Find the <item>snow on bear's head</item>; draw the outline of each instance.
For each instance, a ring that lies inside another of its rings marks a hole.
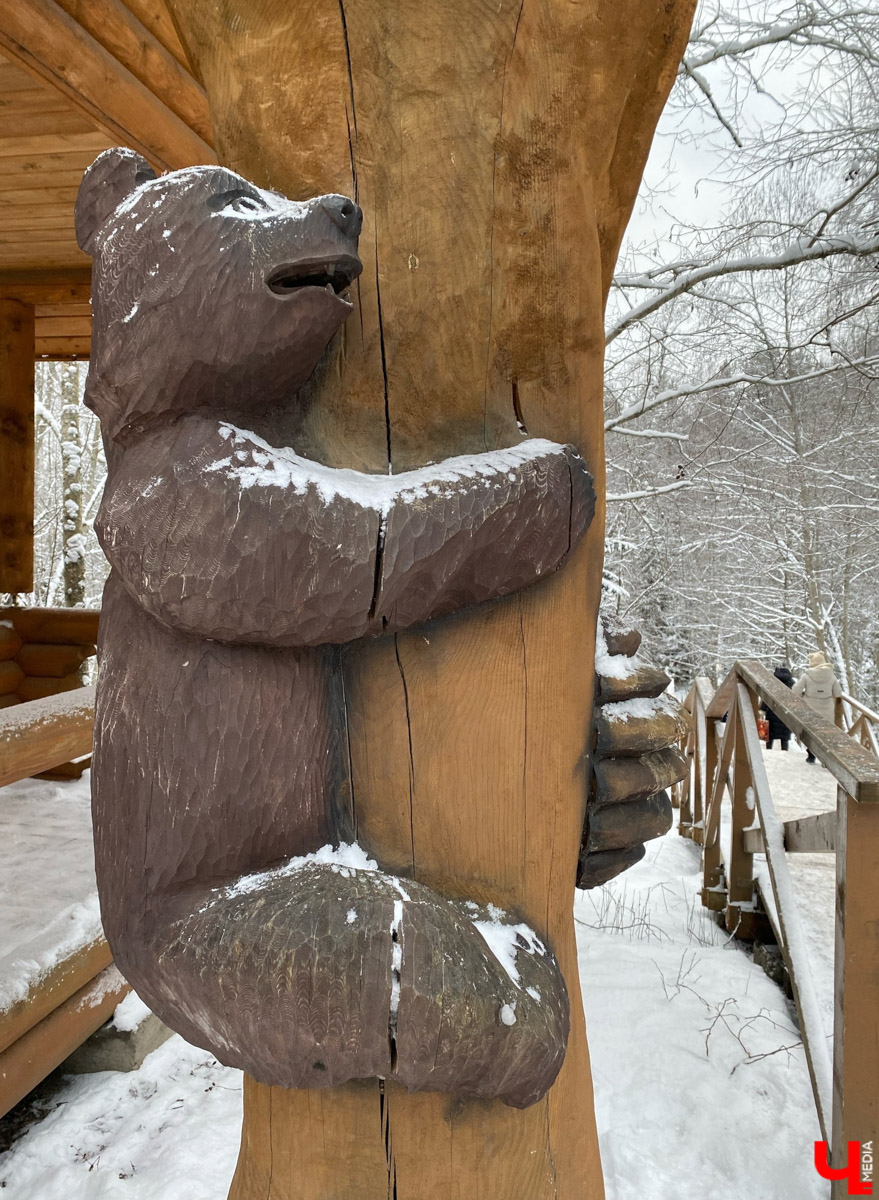
[[[270,408],[291,398],[311,374],[327,345],[354,307],[343,292],[362,271],[356,248],[363,216],[353,200],[330,194],[299,203],[257,187],[230,170],[217,166],[192,167],[157,177],[145,159],[129,149],[106,150],[86,172],[76,202],[77,242],[94,260],[92,279],[93,334],[86,402],[96,410],[109,437],[167,415],[214,407],[225,412]]]

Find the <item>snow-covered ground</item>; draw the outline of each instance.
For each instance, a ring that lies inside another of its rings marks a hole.
[[[740,945],[728,938],[701,907],[696,893],[701,881],[698,847],[673,832],[652,844],[645,861],[600,891],[579,894],[575,908],[580,947],[580,966],[595,1085],[597,1115],[608,1200],[827,1200],[830,1187],[819,1179],[812,1164],[813,1144],[820,1133],[803,1052],[792,1006]]]
[[[793,892],[809,946],[809,965],[827,1038],[832,1038],[834,1013],[835,860],[832,854],[796,854],[786,856]],[[763,749],[762,753],[777,818],[782,821],[836,810],[836,780],[820,763],[807,764],[805,751],[792,738],[789,751]],[[764,894],[772,905],[771,888],[764,855],[755,857],[755,872],[762,881]],[[721,839],[724,857],[728,857],[729,839],[731,835],[731,811],[728,801],[723,810]]]
[[[834,1009],[834,949],[835,929],[836,863],[834,854],[797,854],[786,855],[794,893],[810,947],[809,962],[821,1009],[827,1038],[832,1038]],[[778,816],[781,821],[837,810],[836,782],[832,774],[819,764],[807,764],[805,752],[791,740],[791,750],[786,753],[776,750],[763,752],[770,788]]]
[[[651,845],[646,859],[623,877],[592,893],[577,893],[575,913],[608,1200],[826,1200],[829,1192],[812,1167],[812,1142],[821,1137],[792,1006],[739,945],[729,940],[698,903],[699,852],[674,831]],[[138,1072],[74,1077],[63,1082],[51,1098],[51,1112],[26,1130],[0,1159],[0,1186],[9,1200],[100,1200],[124,1196],[136,1200],[223,1200],[234,1170],[241,1119],[241,1076],[175,1036],[150,1055]],[[783,756],[777,751],[766,758],[771,782],[782,817],[833,806],[833,787],[822,768],[806,766],[799,753]]]

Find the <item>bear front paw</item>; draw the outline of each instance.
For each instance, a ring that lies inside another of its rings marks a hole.
[[[602,885],[644,858],[646,841],[664,835],[672,825],[672,806],[667,789],[684,777],[687,765],[679,746],[687,730],[687,715],[679,701],[665,690],[670,681],[663,671],[641,664],[636,656],[642,639],[636,630],[621,628],[603,616],[598,628],[596,652],[596,708],[594,718],[593,773],[578,867],[577,886],[587,889]]]

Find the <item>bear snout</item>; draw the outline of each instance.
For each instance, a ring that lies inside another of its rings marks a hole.
[[[350,198],[337,194],[321,196],[318,202],[320,206],[327,214],[333,223],[348,238],[356,240],[361,232],[363,217],[362,209]]]

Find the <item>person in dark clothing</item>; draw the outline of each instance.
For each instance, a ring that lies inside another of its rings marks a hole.
[[[761,707],[765,713],[768,723],[767,749],[771,749],[774,741],[778,740],[783,751],[788,751],[791,732],[781,719],[763,703]],[[784,664],[774,669],[774,676],[788,688],[792,688],[794,682],[792,674],[787,665]]]

